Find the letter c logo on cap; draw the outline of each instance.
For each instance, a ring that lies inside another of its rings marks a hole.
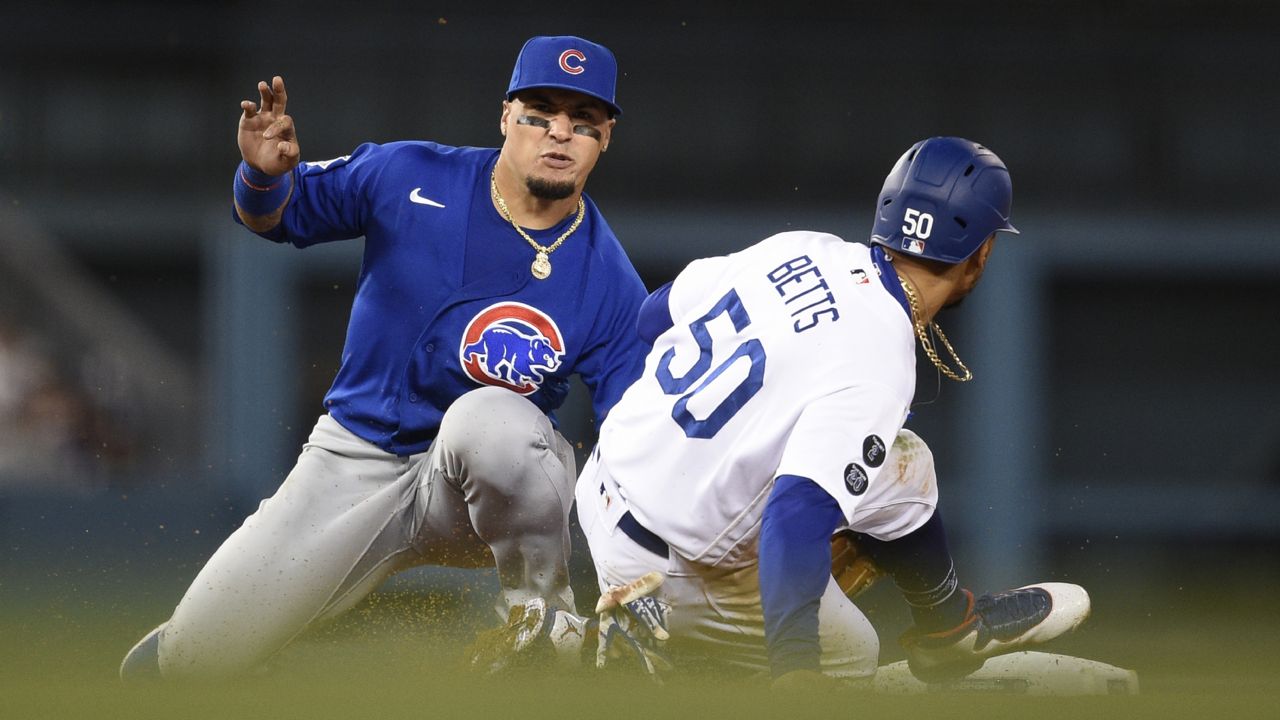
[[[570,49],[563,52],[559,58],[559,65],[562,70],[567,73],[573,75],[581,74],[585,69],[582,65],[586,60],[584,53],[575,49]],[[570,60],[577,61],[571,65]]]

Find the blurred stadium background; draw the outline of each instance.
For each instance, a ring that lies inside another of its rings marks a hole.
[[[819,3],[721,7],[659,2],[636,7],[369,2],[9,3],[0,13],[0,603],[10,629],[53,617],[117,617],[119,652],[166,614],[207,555],[282,479],[315,419],[339,357],[360,251],[359,240],[300,251],[259,240],[230,221],[238,103],[273,73],[286,77],[305,160],[345,155],[361,142],[425,138],[458,145],[496,145],[499,105],[518,46],[531,34],[581,34],[609,45],[619,57],[621,122],[589,188],[652,289],[696,256],[726,252],[783,229],[818,229],[865,240],[881,178],[914,140],[944,133],[990,145],[1013,170],[1018,238],[1004,238],[986,281],[962,312],[940,319],[978,379],[966,386],[942,385],[923,361],[914,427],[933,444],[963,577],[980,589],[1050,577],[1085,583],[1095,594],[1095,628],[1068,649],[1148,672],[1170,690],[1206,663],[1188,658],[1183,625],[1207,619],[1213,657],[1274,676],[1280,624],[1271,601],[1280,586],[1280,323],[1280,248],[1274,227],[1280,184],[1280,8],[1262,0],[1186,1]],[[593,430],[580,387],[561,417],[567,436],[589,449]],[[417,583],[431,589],[489,577],[423,573]],[[889,655],[902,618],[878,595]]]

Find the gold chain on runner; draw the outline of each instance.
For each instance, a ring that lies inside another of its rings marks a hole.
[[[963,376],[959,375],[940,359],[929,338],[922,320],[917,295],[909,283],[899,276],[899,282],[906,296],[910,307],[914,329],[925,353],[936,368],[949,378],[958,382],[966,382],[973,379],[973,375],[958,356],[946,336],[936,322],[931,322],[928,329],[937,335],[943,346],[954,360]]]

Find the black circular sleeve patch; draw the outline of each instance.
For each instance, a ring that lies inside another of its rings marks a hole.
[[[885,445],[881,438],[874,434],[866,437],[863,444],[863,459],[869,467],[875,468],[880,466],[885,460],[887,454]]]
[[[856,463],[851,463],[845,468],[844,475],[844,479],[846,487],[850,494],[857,496],[863,494],[867,489],[869,481],[868,475],[863,467]]]

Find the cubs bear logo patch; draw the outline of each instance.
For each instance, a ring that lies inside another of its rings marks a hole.
[[[460,342],[459,355],[462,368],[469,378],[480,384],[504,387],[525,396],[537,391],[547,374],[560,368],[564,355],[563,338],[555,322],[548,316],[536,308],[518,302],[502,302],[490,306],[475,315],[468,324]]]

